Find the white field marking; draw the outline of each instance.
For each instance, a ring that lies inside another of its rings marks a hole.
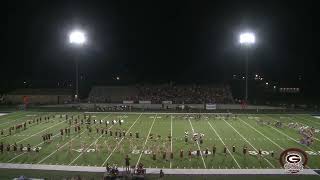
[[[9,137],[11,136],[6,136],[0,139],[1,140]],[[54,119],[58,119],[56,118],[51,118]],[[26,136],[30,136],[28,135],[23,135]],[[21,133],[20,136],[22,136]],[[69,119],[71,119],[70,117]],[[44,124],[43,122],[42,124]],[[32,125],[31,127],[33,127]],[[14,136],[15,136],[15,135],[14,134]]]
[[[244,121],[240,118],[238,118],[240,121],[244,123],[251,128],[257,132],[261,135],[263,136],[267,139],[272,143],[282,150],[284,150],[284,148],[279,145],[272,140],[268,137],[266,136],[258,130],[249,124]]]
[[[209,127],[210,126],[214,132],[218,137],[219,139],[226,148],[227,146],[226,145],[223,140],[222,140],[220,136],[208,120]],[[233,155],[227,147],[227,150],[229,154],[230,154],[232,158],[235,162],[240,170],[241,168],[241,167]]]
[[[283,132],[278,130],[278,129],[275,128],[270,125],[267,125],[270,127],[280,133],[285,136],[289,139],[290,139],[295,142],[299,144],[304,146],[310,150],[313,151],[318,152],[314,150],[308,146],[304,144],[302,144],[298,141],[290,136]],[[276,119],[270,116],[266,116],[274,120],[276,120]]]
[[[98,142],[98,140],[104,135],[102,134],[93,142],[83,151],[75,158],[67,165],[71,165],[73,163],[85,152],[94,144]],[[105,116],[102,120],[104,120],[112,114],[108,114],[110,115]],[[107,129],[109,130],[114,126],[112,125]]]
[[[300,142],[293,138],[284,133],[273,127],[269,125],[268,126],[270,127],[274,130],[285,136],[295,142],[298,143],[298,144],[303,146],[307,148],[312,151],[316,152],[318,152],[314,150],[308,146],[305,145],[300,143]]]
[[[24,154],[28,152],[24,152],[14,157],[7,162],[10,162]],[[43,142],[40,143],[32,147],[34,148],[43,144],[45,143]],[[57,136],[61,133],[58,133],[54,135],[53,138],[56,136]],[[70,117],[69,119],[71,119]],[[72,127],[74,127],[73,125]]]
[[[305,126],[313,126],[311,125],[303,123],[304,122],[306,122],[303,120],[309,120],[313,122],[311,119],[307,118],[300,117],[298,116],[294,116],[292,115],[287,117],[291,119],[287,119],[287,121],[291,120],[296,122]],[[300,121],[299,122],[300,118],[303,122]],[[316,121],[315,123],[317,123]]]
[[[206,165],[204,160],[202,152],[198,141],[196,141],[197,143],[198,148],[200,152],[201,157],[203,162],[204,167],[206,170]],[[193,135],[195,133],[194,129],[190,120],[189,118],[188,120],[189,122],[193,132]]]
[[[19,115],[14,115],[10,117],[7,117],[11,119],[12,117],[21,116],[23,117],[20,117],[12,121],[10,121],[10,120],[6,122],[0,123],[0,126],[4,124],[8,124],[14,122],[16,122],[17,121],[25,118],[25,116],[22,116],[25,114],[20,115],[22,114],[17,114]]]
[[[315,123],[320,125],[320,122],[315,121],[311,120],[313,119],[300,117],[298,118],[305,119],[309,120]],[[315,118],[313,116],[310,117]]]
[[[165,114],[163,115],[177,114],[181,115],[188,114],[194,114],[198,115],[199,113],[184,113],[186,112],[178,113],[171,113],[155,112],[143,112],[143,114],[151,114],[149,115],[158,114]],[[94,114],[110,113],[117,114],[141,114],[138,112],[85,112],[83,113]],[[225,115],[227,114],[231,115],[233,113],[201,113],[202,114],[206,114],[217,115],[221,114]],[[241,115],[243,115],[242,113]]]
[[[172,146],[173,147],[172,145],[173,143],[173,135],[172,122],[172,115],[170,116],[171,118],[171,154],[173,150]],[[170,169],[172,167],[172,163],[170,160]]]
[[[83,151],[75,158],[68,164],[69,166],[73,163],[86,151],[95,143],[103,136],[103,134],[101,135],[93,142]],[[110,126],[109,130],[111,128]]]
[[[6,162],[10,162],[24,154],[28,153],[26,152],[24,152],[14,157],[8,161]],[[42,142],[38,144],[32,147],[34,148],[43,144],[45,142]],[[54,137],[60,134],[61,133],[58,133],[53,136]]]
[[[64,123],[64,121],[57,123],[39,132],[32,135],[17,142],[15,143],[19,143],[24,141],[30,138],[43,132],[49,129],[62,123]]]
[[[11,113],[7,113],[4,115],[0,116],[0,121],[2,119],[6,119],[19,116],[22,116],[28,113],[26,112],[22,112],[19,114],[20,113],[16,114],[15,114],[11,116]]]
[[[312,120],[313,119],[307,118],[306,118],[298,116],[294,116],[294,117],[304,120],[308,120],[319,125],[320,125],[320,123]],[[302,123],[301,122],[301,124],[302,124]],[[309,124],[309,126],[310,126],[310,125]]]
[[[228,121],[222,120],[225,121],[234,131],[246,141],[257,153],[258,151],[245,137],[241,134],[231,125],[227,122]],[[269,163],[270,166],[271,164],[271,167],[275,168],[275,167],[270,161],[265,158],[262,158]]]
[[[106,159],[101,166],[105,166],[104,165],[109,159],[112,155],[113,153],[118,147],[123,140],[124,138],[123,136],[121,139],[117,144],[109,155]],[[140,118],[142,114],[141,112],[139,116],[135,121],[129,128],[125,134],[126,135],[129,133],[131,129],[136,123]]]
[[[297,116],[293,116],[293,118],[292,116],[290,120],[292,120],[296,122],[305,126],[309,126],[309,127],[313,125],[311,125],[305,124],[301,122],[296,120],[297,119],[293,119]],[[312,138],[316,140],[316,141],[320,141],[318,138],[314,137]],[[296,117],[303,120],[307,118],[304,118]],[[271,118],[273,117],[269,116],[267,116]]]
[[[146,145],[149,138],[148,138],[150,134],[153,127],[154,123],[157,118],[156,119],[157,115],[158,114],[156,114],[152,124],[150,128],[147,137],[146,135],[146,139],[141,152],[135,167],[137,168],[138,165],[140,161],[142,155],[144,151]]]
[[[296,143],[300,144],[297,140],[294,139],[283,133],[278,130],[275,128],[269,125],[267,125],[278,131],[280,133],[288,137],[287,138],[289,138],[288,140],[290,140],[290,139],[296,142]],[[311,148],[309,148],[308,146],[305,146],[311,150],[314,151],[314,150],[311,149]],[[310,168],[308,165],[305,167]],[[271,116],[270,118],[272,118]],[[282,150],[284,150],[283,148]],[[241,119],[240,119],[241,120]],[[279,140],[279,139],[278,139]],[[316,151],[315,151],[316,152]]]
[[[27,153],[28,152],[24,152],[20,154],[9,160],[8,162],[10,162],[19,157],[22,156],[22,155]],[[40,143],[32,147],[34,148],[43,144],[45,143],[43,142]],[[54,135],[53,138],[56,136],[57,136],[61,133],[58,133]],[[71,126],[74,127],[74,126],[75,125]],[[69,119],[71,119],[70,117]]]
[[[3,116],[10,114],[8,113],[0,113],[0,119],[2,115]]]
[[[36,164],[38,164],[42,163],[44,161],[55,153],[59,150],[65,146],[73,140],[85,132],[86,132],[85,129],[84,131],[74,137],[63,145],[54,151],[52,153],[45,157]]]

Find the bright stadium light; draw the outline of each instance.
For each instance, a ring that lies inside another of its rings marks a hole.
[[[244,32],[246,33],[241,33],[240,36],[239,40],[240,44],[251,45],[249,44],[254,44],[255,42],[255,35],[253,33],[249,32]]]
[[[85,43],[86,41],[85,33],[79,30],[76,30],[72,31],[69,35],[69,42],[72,44],[77,44],[81,45]]]
[[[239,39],[239,43],[244,46],[246,47],[246,74],[245,81],[246,79],[245,86],[245,100],[247,103],[248,99],[248,58],[249,60],[248,54],[248,50],[250,46],[250,45],[254,44],[256,40],[255,38],[255,34],[251,32],[244,32],[240,34]],[[257,75],[256,76],[257,78]]]
[[[74,30],[69,33],[69,43],[73,45],[74,46],[81,46],[86,43],[86,35],[83,31],[79,30]],[[78,65],[78,61],[76,57],[75,57],[76,75],[76,80],[75,91],[76,89],[75,96],[75,100],[78,100],[79,96],[79,88]]]

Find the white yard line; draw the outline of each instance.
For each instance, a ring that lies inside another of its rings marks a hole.
[[[311,125],[305,124],[307,126],[311,126],[316,127],[314,128],[320,128],[320,127],[319,127],[320,123],[312,120],[313,119],[307,118],[306,118],[298,116],[293,116],[292,120],[293,118],[297,118],[303,120],[308,120],[313,123],[317,124],[317,127],[315,125]],[[299,123],[302,124],[304,123]]]
[[[317,151],[304,144],[302,144],[298,141],[285,133],[277,129],[270,125],[267,125],[270,127],[274,130],[285,136],[295,142],[298,143],[298,144],[303,146],[307,148],[312,151],[317,152]],[[273,118],[273,117],[267,116],[270,118],[274,120],[277,120]]]
[[[28,152],[24,152],[14,157],[8,161],[6,162],[10,162],[19,157],[22,156],[22,155],[27,153]],[[32,147],[36,147],[41,145],[45,143],[43,142],[40,143]],[[53,136],[54,137],[60,134],[61,133],[58,133]]]
[[[249,124],[244,121],[240,118],[238,118],[240,121],[244,123],[248,126],[254,130],[267,139],[272,143],[278,147],[279,149],[284,150],[284,148],[280,146],[280,145],[276,143],[268,137],[266,136],[258,130]]]
[[[28,152],[24,152],[14,157],[7,162],[10,162],[19,157],[27,153]],[[43,142],[40,143],[32,147],[36,147],[41,145],[45,143]],[[61,133],[58,133],[54,135],[53,138],[59,135]],[[70,117],[69,119],[71,119]]]
[[[173,151],[173,145],[172,147],[173,141],[173,131],[172,124],[173,126],[172,121],[172,115],[170,115],[171,119],[171,154]],[[172,163],[170,160],[170,169],[172,167]]]
[[[319,125],[320,125],[320,122],[314,121],[312,119],[308,118],[301,117],[299,116],[294,116],[296,117],[304,120],[308,120]]]
[[[294,119],[296,116],[293,117],[292,116],[290,120],[292,120],[296,122],[305,126],[310,126],[312,125],[305,124],[296,120],[297,119]],[[277,119],[276,119],[271,116],[266,116],[274,120],[275,121],[277,121]],[[313,138],[314,140],[319,141],[320,141],[318,138],[314,137]],[[305,118],[299,118],[303,120]]]
[[[64,121],[57,123],[39,132],[32,135],[17,142],[15,143],[19,143],[24,141],[30,138],[43,132],[49,129],[58,125],[62,123],[64,123]]]
[[[291,176],[293,180],[297,176],[307,175],[304,178],[307,179],[312,176],[316,177],[319,175],[313,170],[317,169],[302,169],[304,170],[297,173],[298,174],[293,175],[287,172],[282,169],[162,169],[165,174],[187,175],[204,175],[208,174],[217,175],[224,175],[228,174],[237,175],[284,175]],[[106,169],[105,167],[85,166],[78,166],[56,165],[30,164],[22,164],[4,163],[0,163],[0,169],[17,169],[24,170],[28,169],[61,171],[81,172],[105,173]],[[159,175],[160,168],[146,168],[146,174],[150,174]],[[215,179],[213,177],[206,179]],[[193,179],[191,178],[184,178],[187,179]],[[237,176],[234,177],[237,178]]]
[[[220,136],[215,129],[208,120],[208,123],[209,125],[218,137],[219,139],[225,147],[227,147],[223,140],[222,140]],[[227,149],[228,153],[230,154],[232,158],[235,162],[237,165],[240,170],[241,168],[241,167],[233,155],[230,151],[228,147]]]
[[[204,160],[202,152],[198,141],[196,141],[197,143],[198,148],[200,152],[201,157],[203,162],[204,168],[206,168],[206,164]],[[193,135],[195,133],[194,129],[190,120],[189,118],[188,120],[189,122],[193,132]]]
[[[123,141],[124,137],[122,137],[122,139],[118,142],[116,146],[109,155],[106,159],[101,166],[105,166],[104,165],[109,159],[112,155],[114,151],[115,151],[122,141]],[[126,136],[130,131],[131,129],[136,123],[140,118],[142,114],[141,112],[139,116],[135,121],[129,128],[125,134]]]
[[[87,131],[83,130],[84,131],[74,137],[63,145],[57,149],[47,156],[45,157],[36,164],[38,164],[42,163],[44,161],[48,158],[50,157],[59,150],[65,146],[73,140],[85,132]]]
[[[104,134],[101,135],[93,142],[84,150],[82,150],[82,152],[68,164],[69,166],[75,162],[82,154],[90,148],[93,144],[97,143],[97,142],[103,135]],[[110,129],[112,126],[109,128]]]
[[[236,130],[233,126],[223,119],[223,121],[225,121],[238,135],[242,137],[242,139],[244,139],[257,153],[258,151],[245,137]],[[270,161],[265,158],[263,158],[264,160],[268,162],[268,163],[271,167],[275,168],[275,167]]]
[[[13,120],[14,121],[10,120],[6,122],[0,123],[0,126],[4,124],[12,123],[18,121],[19,119],[19,121],[27,117],[24,116],[25,114],[20,115],[22,114],[17,114],[19,115],[14,115],[10,117],[7,117],[11,119],[13,117],[17,117],[15,116],[20,117],[17,119]],[[21,117],[18,116],[22,116],[23,117]]]
[[[146,135],[146,139],[142,149],[139,157],[135,167],[137,167],[140,161],[142,155],[144,151],[146,145],[149,138],[149,136],[153,127],[155,121],[157,117],[157,113],[154,118],[153,122],[150,128],[147,137]]]
[[[188,114],[193,114],[198,115],[199,113],[192,113],[180,112],[176,113],[172,112],[168,113],[162,112],[143,112],[143,114],[151,114],[149,115],[158,114],[158,115],[161,114],[168,115],[173,114],[177,114],[181,115]],[[94,114],[92,113],[97,114],[107,113],[120,114],[139,114],[142,112],[85,112],[83,113]],[[225,115],[227,114],[231,115],[233,113],[200,113],[202,114],[210,114],[214,115],[212,114],[216,115],[221,114]]]
[[[269,125],[268,126],[270,127],[274,130],[285,136],[295,142],[298,143],[298,144],[303,146],[307,148],[312,151],[317,152],[317,151],[311,148],[310,147],[300,143],[300,142],[286,134],[273,127]]]
[[[8,136],[6,136],[0,139],[1,140],[6,139],[4,138],[12,137],[10,135]],[[43,125],[45,123],[39,123]],[[51,118],[54,119],[58,119],[56,118]],[[32,138],[33,135],[31,135]],[[30,136],[28,136],[29,137],[30,139]],[[33,127],[32,125],[31,127]],[[8,129],[7,127],[6,129]],[[28,139],[27,137],[26,139]],[[19,143],[18,141],[17,143]],[[70,117],[70,119],[71,119],[71,118]],[[22,134],[23,134],[23,133],[22,132]],[[21,135],[21,134],[20,133],[20,135]]]
[[[92,145],[97,143],[99,139],[104,135],[102,134],[93,142],[83,151],[75,158],[67,165],[69,165],[73,164],[83,153],[89,149]],[[110,115],[105,116],[102,120],[104,120],[112,114],[108,114]],[[109,130],[115,125],[111,125],[108,129]]]

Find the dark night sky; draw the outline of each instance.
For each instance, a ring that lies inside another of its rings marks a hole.
[[[320,81],[313,77],[320,77],[319,70],[319,62],[315,60],[314,19],[312,7],[316,4],[311,1],[305,1],[298,3],[291,1],[207,1],[203,0],[195,1],[136,1],[131,0],[97,1],[75,1],[67,0],[61,1],[29,0],[27,1],[8,1],[8,13],[7,42],[8,54],[6,59],[1,60],[1,79],[10,81],[15,80],[39,80],[54,81],[74,78],[74,64],[73,60],[76,56],[80,62],[80,70],[90,82],[107,81],[118,74],[123,82],[159,82],[163,81],[220,83],[231,79],[233,74],[238,74],[244,72],[244,53],[237,42],[240,31],[248,28],[257,34],[257,43],[250,53],[250,72],[262,74],[266,79],[284,83],[294,81],[300,73],[309,87]],[[81,50],[71,48],[67,43],[67,33],[75,27],[80,27],[86,31],[89,39],[88,45]]]

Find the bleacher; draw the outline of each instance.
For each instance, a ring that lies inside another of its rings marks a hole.
[[[113,102],[113,103],[121,102],[124,100],[128,100],[132,98],[130,97],[134,97],[137,96],[138,92],[138,90],[136,87],[132,86],[96,86],[92,88],[89,94],[89,102],[94,103],[109,103]]]
[[[101,86],[93,87],[89,94],[89,103],[119,103],[125,101],[131,101],[135,102],[142,101],[150,101],[154,104],[160,104],[164,101],[171,101],[175,104],[183,103],[190,104],[217,103],[225,104],[226,103],[234,103],[230,88],[229,86],[219,85],[179,85],[164,84],[160,85],[148,85],[126,86]]]

